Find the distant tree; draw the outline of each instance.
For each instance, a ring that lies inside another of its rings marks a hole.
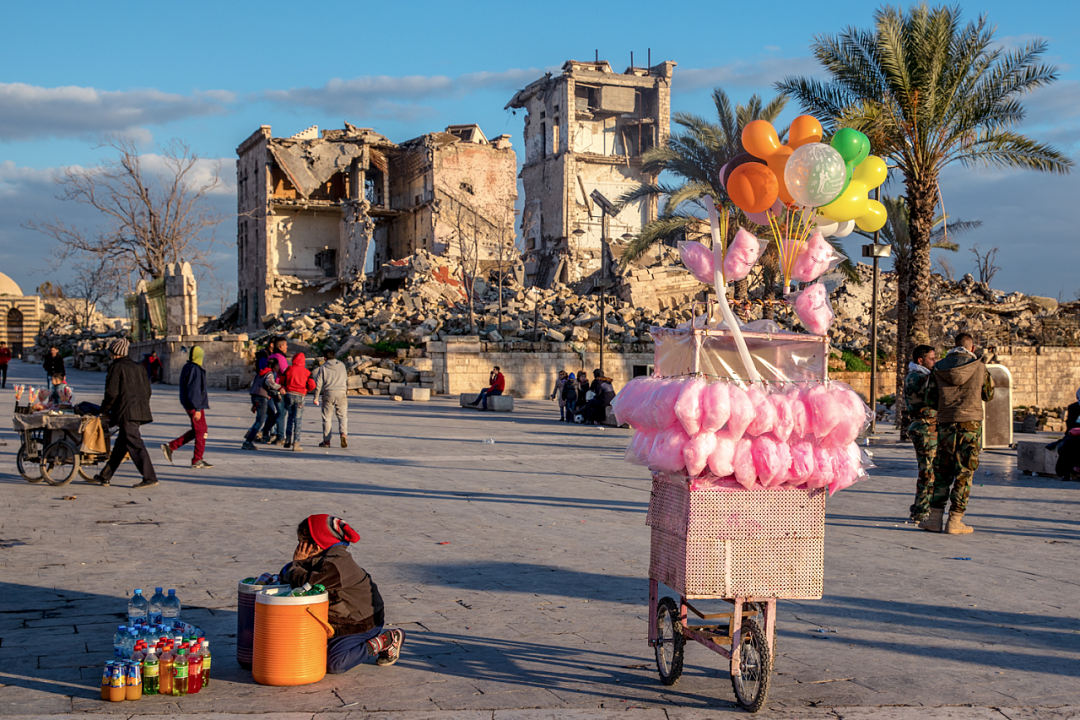
[[[982,253],[977,244],[969,250],[974,254],[976,259],[976,269],[979,281],[988,285],[992,282],[993,278],[1001,268],[995,264],[996,255],[999,248],[996,246]]]
[[[166,264],[185,261],[205,266],[212,238],[207,234],[225,218],[210,208],[207,196],[221,184],[218,165],[208,179],[196,179],[196,167],[202,158],[181,141],[173,140],[162,148],[160,173],[149,168],[130,137],[107,136],[95,147],[111,149],[116,154],[95,167],[85,168],[74,166],[64,168],[55,180],[59,190],[58,199],[88,205],[101,213],[104,222],[96,228],[82,228],[68,223],[58,217],[27,222],[24,226],[44,233],[59,242],[54,254],[59,262],[90,258],[113,267],[125,277],[163,277]]]

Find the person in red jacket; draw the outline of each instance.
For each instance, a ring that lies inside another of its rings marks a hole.
[[[490,386],[482,390],[475,401],[469,404],[473,406],[481,405],[481,410],[487,410],[487,397],[502,395],[505,389],[505,379],[498,366],[495,366],[491,372],[489,378]]]
[[[5,342],[0,341],[0,388],[6,388],[6,384],[8,368],[8,364],[12,357],[12,352]]]
[[[311,373],[306,367],[306,359],[303,353],[298,352],[294,356],[291,366],[284,372],[282,385],[285,391],[285,405],[288,415],[284,447],[296,451],[300,451],[300,436],[304,402],[306,394],[315,390],[315,382],[311,377]]]

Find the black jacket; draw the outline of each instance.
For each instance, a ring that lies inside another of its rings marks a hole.
[[[141,365],[127,357],[114,359],[108,370],[104,396],[101,407],[101,414],[109,416],[110,425],[117,426],[124,422],[149,423],[153,421],[150,407],[151,387],[146,371]]]
[[[345,545],[334,545],[316,556],[298,563],[294,562],[286,566],[284,577],[294,589],[308,583],[312,585],[321,584],[326,588],[329,598],[329,623],[334,628],[336,637],[358,634],[384,625],[384,611],[383,600],[376,585],[368,573],[354,561]]]
[[[66,369],[62,358],[58,355],[54,357],[48,354],[43,362],[43,366],[47,375],[52,376],[58,375],[66,377]]]
[[[206,376],[205,371],[200,365],[189,361],[183,366],[179,382],[180,388],[180,400],[182,407],[186,410],[205,410],[209,408],[208,395],[206,385]]]
[[[578,396],[576,380],[568,380],[563,387],[563,398],[567,406],[573,407],[576,405]]]
[[[1066,431],[1080,426],[1080,401],[1067,406]]]

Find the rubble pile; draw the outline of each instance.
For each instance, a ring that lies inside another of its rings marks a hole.
[[[1053,432],[1064,433],[1066,429],[1067,408],[1042,408],[1034,406],[1023,408],[1014,409],[1014,421],[1021,424],[1019,431],[1024,433],[1045,432]]]
[[[73,326],[49,327],[38,335],[32,351],[35,360],[43,358],[51,347],[57,347],[67,366],[90,371],[106,371],[111,359],[106,348],[111,339],[126,334],[126,330],[102,330],[101,326],[93,329],[85,330]]]
[[[410,258],[392,263],[380,270],[381,283],[398,283],[397,289],[343,298],[309,309],[281,313],[266,324],[266,332],[315,346],[337,349],[343,354],[356,349],[416,345],[423,339],[437,340],[450,336],[478,335],[488,342],[532,341],[577,342],[600,340],[600,295],[579,295],[563,284],[555,283],[551,289],[525,288],[516,277],[509,274],[502,289],[502,322],[499,317],[499,288],[479,278],[475,281],[473,306],[476,328],[471,327],[467,297],[454,261],[420,252]],[[608,343],[632,343],[646,340],[649,326],[674,324],[689,319],[690,306],[654,311],[644,307],[636,308],[610,293],[606,300],[606,330]]]

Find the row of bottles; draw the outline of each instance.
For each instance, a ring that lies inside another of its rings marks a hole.
[[[203,638],[185,638],[177,636],[173,641],[164,636],[154,646],[140,642],[129,659],[107,663],[102,679],[101,695],[103,700],[117,701],[127,699],[138,699],[143,695],[183,695],[194,694],[209,686],[211,662],[212,657],[209,648],[209,642]],[[138,684],[138,693],[132,688]]]
[[[175,589],[169,589],[167,596],[162,593],[163,587],[157,587],[153,596],[148,600],[142,593],[142,589],[136,589],[133,596],[128,603],[128,616],[129,624],[133,625],[140,621],[152,625],[163,625],[171,626],[171,623],[179,618],[181,607],[180,601],[176,594]]]

